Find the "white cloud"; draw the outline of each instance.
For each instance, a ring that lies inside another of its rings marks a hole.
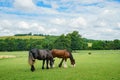
[[[31,26],[34,27],[38,27],[40,25],[37,23],[32,23]]]
[[[52,3],[51,2],[51,6],[53,4],[53,8],[50,9],[49,8],[37,6],[34,2],[34,0],[23,0],[25,1],[19,0],[15,0],[14,3],[15,10],[18,11],[18,9],[21,13],[25,14],[23,13],[28,14],[33,14],[37,15],[44,14],[58,14],[58,13],[54,8],[57,8],[57,4],[56,7],[54,6],[56,5]],[[49,2],[45,1],[44,1],[47,5]]]
[[[107,33],[112,33],[114,31],[112,29],[104,28],[105,29],[101,29],[100,32],[102,33],[109,34]]]
[[[30,25],[26,22],[24,21],[19,22],[17,25],[20,27],[18,28],[25,29],[29,29]]]
[[[103,27],[106,27],[108,25],[104,22],[100,22],[100,24],[99,25]]]
[[[55,2],[51,2],[51,5],[53,9],[55,9],[59,8],[59,5]]]
[[[3,29],[0,25],[0,31]]]
[[[0,27],[6,28],[10,28],[11,24],[12,25],[10,21],[6,20],[1,20],[0,25]]]
[[[114,31],[111,29],[107,29],[104,31],[111,33]]]
[[[107,9],[108,10],[104,10],[103,13],[104,14],[109,14],[111,11]]]
[[[38,31],[39,31],[44,33],[45,31],[44,27],[40,26],[38,27]]]
[[[11,32],[7,29],[4,29],[3,32],[5,33],[9,33]]]
[[[58,30],[56,28],[52,28],[48,30],[48,33],[51,34],[57,34]]]
[[[71,32],[71,31],[75,30],[79,31],[82,36],[87,38],[94,39],[107,39],[109,35],[109,39],[113,39],[117,38],[120,39],[120,37],[117,35],[120,34],[120,9],[120,3],[114,2],[116,1],[102,0],[59,0],[61,1],[55,0],[52,1],[48,0],[23,0],[25,1],[19,0],[14,0],[13,7],[9,8],[10,7],[0,7],[0,32],[1,30],[0,34],[1,36],[4,35],[20,33],[26,33],[30,32],[35,33],[52,34],[59,35],[65,33]],[[50,8],[42,6],[37,6],[35,3],[38,1],[44,1],[42,2],[46,5],[52,6]]]
[[[94,3],[103,2],[105,0],[79,0],[80,4],[81,3],[88,4]],[[78,0],[77,0],[77,1],[78,1]]]
[[[21,10],[27,11],[36,10],[37,8],[37,7],[33,2],[32,0],[23,0],[25,1],[19,0],[15,0],[14,3],[14,7]]]
[[[9,36],[14,34],[14,33],[7,29],[3,29],[0,33],[1,34],[4,36],[7,36],[5,35]],[[4,34],[3,35],[3,33],[4,33]]]
[[[66,23],[65,19],[55,18],[56,19],[52,19],[51,22],[51,23],[61,25]]]
[[[70,23],[69,23],[72,27],[79,28],[79,27],[84,28],[87,24],[87,20],[86,22],[85,18],[81,17],[77,17],[79,18],[72,19]]]
[[[118,25],[119,29],[120,27],[120,22],[116,24]]]

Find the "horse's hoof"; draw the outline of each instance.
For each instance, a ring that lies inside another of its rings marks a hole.
[[[34,70],[36,69],[31,69],[32,72],[36,71]]]
[[[41,68],[44,69],[44,67]]]
[[[32,72],[36,70],[35,69],[33,66],[31,69]]]
[[[30,70],[33,72],[34,72],[34,70]]]
[[[57,66],[60,67],[61,67],[61,65]]]
[[[49,69],[49,67],[45,68],[48,69]]]

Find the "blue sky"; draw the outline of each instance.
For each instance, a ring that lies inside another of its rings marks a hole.
[[[19,0],[0,0],[0,36],[10,36],[16,34],[24,33],[28,33],[31,32],[36,34],[37,33],[47,34],[56,35],[66,34],[71,32],[75,30],[79,31],[79,32],[82,36],[83,37],[90,39],[103,40],[109,40],[120,39],[120,15],[120,0],[23,0],[25,1]]]

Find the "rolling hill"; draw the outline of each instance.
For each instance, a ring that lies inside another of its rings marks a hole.
[[[0,39],[12,38],[17,39],[44,39],[46,37],[42,36],[1,36]]]

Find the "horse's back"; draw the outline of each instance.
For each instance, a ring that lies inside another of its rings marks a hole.
[[[29,51],[29,55],[33,56],[34,59],[37,59],[42,60],[47,58],[48,57],[53,57],[50,55],[52,55],[49,50],[44,50],[33,48],[35,49],[32,49]]]
[[[67,50],[62,50],[54,49],[50,52],[52,52],[53,57],[63,58],[64,57],[69,57],[69,54]]]
[[[39,50],[39,54],[38,52],[39,56],[39,58],[44,59],[48,58],[52,58],[53,57],[49,50]]]

